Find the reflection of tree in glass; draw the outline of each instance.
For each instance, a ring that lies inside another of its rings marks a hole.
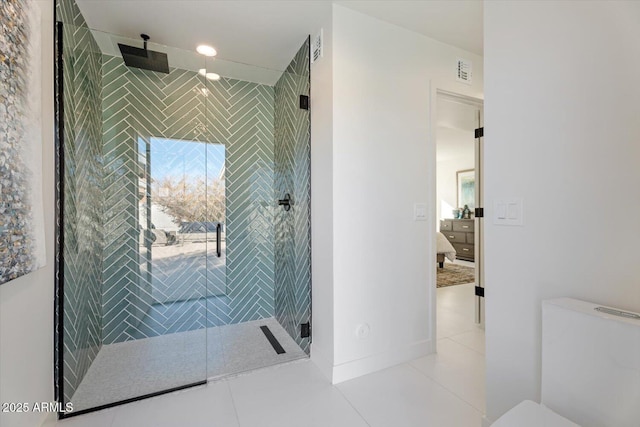
[[[173,217],[178,224],[185,222],[211,222],[216,221],[225,222],[225,184],[224,179],[212,178],[206,186],[204,178],[188,179],[183,178],[179,179],[167,176],[152,183],[152,201],[161,207],[163,212]]]

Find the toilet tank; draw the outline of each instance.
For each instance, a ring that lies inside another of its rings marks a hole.
[[[542,301],[542,403],[559,414],[584,427],[640,427],[640,314],[627,312],[624,317],[596,310],[599,305],[568,298]]]

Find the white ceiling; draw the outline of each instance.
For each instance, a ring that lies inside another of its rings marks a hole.
[[[219,59],[253,65],[274,70],[284,70],[309,34],[310,29],[319,28],[321,17],[327,14],[322,12],[331,7],[328,1],[249,1],[137,0],[76,0],[90,28],[139,40],[139,33],[147,33],[155,43],[192,51],[200,44],[210,44],[217,49]]]
[[[336,1],[336,3],[399,26],[483,56],[483,0],[423,0],[405,1],[399,0],[397,1]]]
[[[149,42],[148,49],[163,52],[167,54],[168,63],[170,67],[194,71],[198,71],[204,68],[209,72],[214,72],[222,76],[240,80],[273,86],[282,75],[282,71],[263,68],[236,62],[228,61],[219,58],[211,59],[191,50],[180,49]],[[93,35],[102,53],[112,56],[121,56],[118,46],[119,43],[138,47],[142,47],[142,40],[118,36],[108,33],[92,30]]]
[[[90,28],[138,40],[141,32],[151,36],[151,41],[159,44],[192,51],[200,43],[210,44],[218,50],[218,59],[261,67],[274,70],[284,70],[310,32],[320,27],[322,18],[330,10],[331,0],[229,0],[225,1],[205,0],[76,0]],[[482,0],[431,0],[427,1],[335,1],[339,4],[408,29],[482,55]]]

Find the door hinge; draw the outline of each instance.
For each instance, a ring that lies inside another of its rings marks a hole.
[[[477,218],[483,218],[484,216],[484,209],[482,208],[475,208],[474,216]]]
[[[475,139],[476,139],[480,138],[484,136],[484,127],[479,128],[475,129]]]
[[[482,287],[476,286],[475,289],[475,295],[484,298],[484,288]]]
[[[301,333],[301,338],[306,338],[310,337],[311,334],[310,329],[310,323],[308,322],[300,325]]]
[[[300,95],[300,100],[299,105],[300,109],[309,110],[309,96],[305,95]]]

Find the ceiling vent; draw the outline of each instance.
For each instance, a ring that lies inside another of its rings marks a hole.
[[[458,58],[457,62],[456,73],[456,81],[461,82],[468,84],[472,84],[472,62],[469,60]]]
[[[319,33],[312,39],[311,44],[311,63],[315,63],[318,60],[323,57],[323,30],[321,29]]]

